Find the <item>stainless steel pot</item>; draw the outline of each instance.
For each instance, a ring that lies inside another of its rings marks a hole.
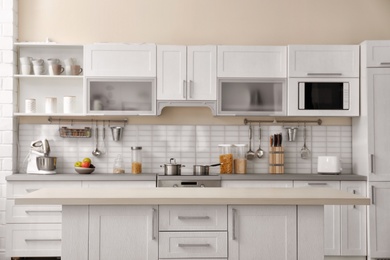
[[[220,163],[216,164],[208,165],[194,165],[193,168],[193,175],[209,175],[209,169],[210,167],[219,166],[222,164]]]
[[[170,161],[170,163],[162,165],[160,165],[160,167],[164,167],[164,175],[181,175],[181,168],[184,167],[185,167],[185,165],[179,164],[177,164],[175,159],[173,158],[171,158]]]
[[[36,162],[38,170],[49,171],[57,170],[56,169],[56,165],[57,157],[53,157],[41,156],[36,158]]]

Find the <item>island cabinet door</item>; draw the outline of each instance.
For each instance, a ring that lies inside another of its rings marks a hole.
[[[297,220],[296,206],[229,206],[228,228],[229,238],[229,260],[267,259],[290,260],[297,260],[297,237],[296,218]]]
[[[158,234],[157,227],[158,223],[157,206],[90,206],[89,219],[90,223],[89,228],[89,260],[121,259],[132,260],[158,260]]]

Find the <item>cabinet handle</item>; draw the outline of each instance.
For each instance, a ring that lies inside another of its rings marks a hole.
[[[390,65],[390,62],[381,62],[380,65]]]
[[[47,241],[61,241],[61,240],[60,238],[56,238],[48,239],[50,238],[46,239],[40,239],[36,238],[38,239],[24,239],[26,243],[27,242],[32,242]]]
[[[178,216],[178,219],[183,220],[199,219],[210,219],[210,217],[208,216]]]
[[[308,183],[309,186],[325,186],[328,184],[326,183]]]
[[[372,201],[372,205],[375,205],[375,186],[372,186],[371,192],[372,194],[371,195]]]
[[[192,80],[189,80],[189,98],[192,98],[193,90],[193,84]]]
[[[154,207],[152,210],[152,230],[151,228],[152,232],[152,240],[155,240],[156,239],[155,232],[155,220],[157,211]]]
[[[371,173],[374,173],[374,154],[371,154],[370,156],[371,164],[370,162],[371,166]]]
[[[25,211],[27,214],[34,213],[62,213],[62,210],[25,210]]]
[[[318,76],[316,75],[321,76],[340,76],[343,74],[341,73],[307,73],[308,76]]]
[[[186,80],[183,80],[183,98],[186,99]]]
[[[203,244],[182,244],[180,243],[176,246],[181,247],[208,247],[211,245],[207,243]]]
[[[26,192],[29,193],[39,190],[40,189],[26,189]]]
[[[232,223],[233,227],[232,234],[232,240],[236,240],[237,236],[236,238],[236,220],[237,210],[233,208],[232,211]]]
[[[353,193],[354,194],[356,194],[356,190],[354,188]],[[356,205],[353,205],[353,208],[356,209]]]

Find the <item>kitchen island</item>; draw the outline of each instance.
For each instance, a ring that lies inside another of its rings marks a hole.
[[[370,199],[338,190],[315,188],[166,188],[107,189],[63,188],[65,189],[42,189],[15,200],[16,204],[28,204],[63,205],[62,259],[184,259],[199,258],[210,259],[214,258],[225,259],[268,259],[315,260],[324,258],[323,247],[323,209],[324,205],[368,205]]]

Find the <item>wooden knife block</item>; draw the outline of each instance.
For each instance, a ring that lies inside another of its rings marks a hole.
[[[272,174],[284,174],[284,147],[269,147],[269,173]]]

